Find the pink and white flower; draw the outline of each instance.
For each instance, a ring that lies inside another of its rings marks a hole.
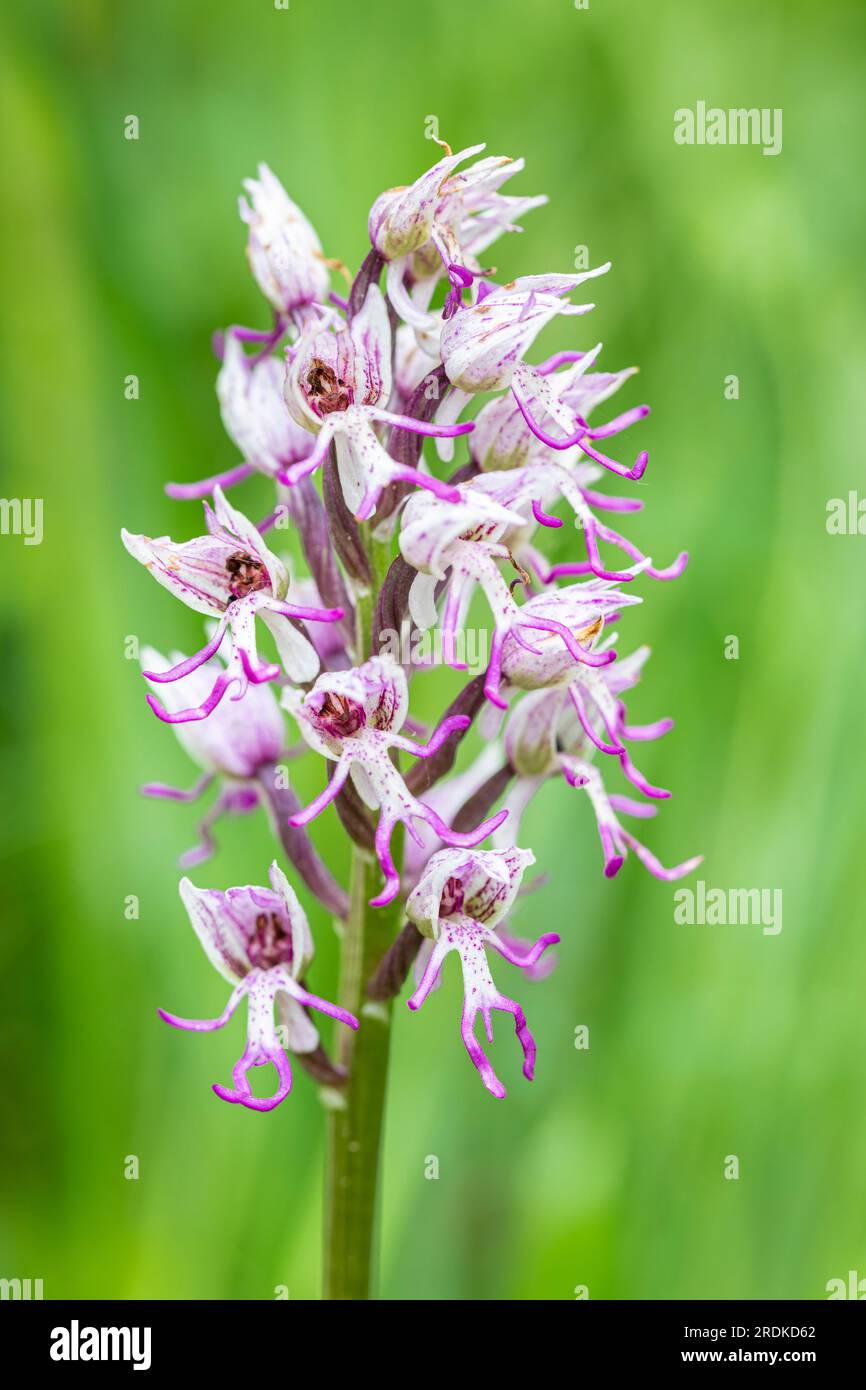
[[[318,436],[310,456],[278,474],[288,486],[319,469],[333,443],[346,505],[360,521],[372,516],[383,488],[394,482],[410,482],[451,500],[455,489],[419,469],[400,464],[388,454],[376,432],[376,425],[386,425],[423,435],[452,437],[472,431],[473,424],[438,425],[390,412],[387,408],[392,392],[391,331],[386,306],[377,285],[371,285],[362,308],[349,325],[334,332],[320,324],[311,326],[289,352],[284,398],[296,423]]]
[[[641,572],[656,580],[675,579],[684,571],[689,556],[683,551],[669,567],[659,569],[637,546],[596,518],[593,508],[614,510],[621,509],[621,499],[602,496],[587,487],[588,475],[597,476],[596,467],[577,464],[569,467],[556,461],[538,459],[522,466],[483,473],[470,479],[465,486],[474,495],[482,494],[524,517],[520,532],[507,535],[509,549],[518,561],[530,568],[542,583],[548,584],[561,577],[585,575],[620,583],[629,583]],[[560,529],[564,523],[547,509],[561,499],[567,503],[573,514],[574,523],[584,534],[587,560],[549,565],[529,538],[538,526]],[[627,568],[612,570],[605,565],[599,550],[599,541],[619,547],[632,563]]]
[[[461,1038],[488,1091],[499,1099],[507,1093],[474,1034],[476,1016],[482,1014],[488,1043],[493,1042],[492,1010],[511,1013],[524,1058],[523,1073],[530,1081],[534,1075],[536,1046],[521,1006],[498,990],[492,978],[486,952],[491,947],[512,964],[524,969],[534,966],[547,947],[560,941],[558,933],[543,933],[530,949],[517,951],[494,930],[498,922],[507,914],[517,895],[525,869],[536,860],[531,851],[514,848],[501,852],[444,850],[434,854],[407,903],[407,916],[432,943],[425,953],[423,975],[407,1006],[414,1011],[419,1010],[436,984],[446,956],[453,950],[460,956],[464,982],[464,1004],[461,1021]]]
[[[279,315],[289,315],[301,320],[310,306],[327,301],[330,284],[329,270],[316,232],[267,165],[263,163],[258,167],[258,179],[247,179],[243,183],[251,201],[239,198],[240,217],[249,229],[247,251],[250,267],[259,287]]]
[[[311,993],[301,981],[313,955],[313,943],[305,911],[276,861],[270,868],[271,887],[237,887],[223,891],[198,889],[185,877],[180,884],[180,895],[194,929],[212,965],[234,987],[222,1015],[212,1020],[189,1020],[159,1009],[159,1016],[174,1027],[195,1032],[210,1032],[225,1026],[245,996],[248,1002],[246,1048],[232,1071],[232,1086],[212,1085],[218,1098],[260,1112],[271,1111],[291,1093],[292,1081],[291,1065],[276,1030],[274,1011],[277,1004],[288,1050],[296,1054],[313,1053],[319,1045],[318,1033],[307,1010],[317,1010],[355,1030],[359,1023],[351,1013]],[[274,1064],[279,1084],[273,1096],[261,1100],[252,1094],[248,1074],[252,1068]]]
[[[280,677],[280,666],[260,661],[256,648],[255,619],[260,615],[274,636],[282,663],[292,680],[311,680],[319,669],[319,659],[310,641],[292,625],[294,621],[337,622],[342,616],[342,609],[306,609],[285,601],[290,581],[285,567],[268,549],[260,534],[243,514],[230,506],[219,487],[214,490],[214,508],[205,503],[207,535],[179,544],[166,537],[153,539],[121,532],[126,549],[147,568],[156,580],[193,610],[217,620],[214,636],[199,652],[165,671],[145,671],[148,681],[164,684],[181,679],[217,655],[227,631],[233,648],[225,670],[219,675],[205,700],[196,707],[169,712],[153,693],[146,696],[153,711],[167,723],[180,723],[207,718],[232,686],[236,688],[231,698],[240,700],[250,683],[257,684]]]
[[[389,190],[378,198],[368,219],[372,245],[389,264],[386,277],[388,298],[405,323],[425,333],[431,329],[430,297],[443,273],[451,285],[442,316],[449,319],[462,304],[463,293],[485,273],[477,258],[505,232],[521,231],[517,219],[547,202],[546,196],[508,197],[498,191],[505,182],[523,170],[525,161],[501,156],[482,159],[462,170],[457,167],[467,157],[484,149],[482,144],[454,155],[450,152],[409,188]],[[411,292],[406,287],[407,274],[412,284]]]
[[[415,181],[412,185],[387,189],[375,200],[368,217],[368,228],[371,245],[387,261],[394,261],[418,250],[430,240],[436,225],[437,213],[442,206],[447,180],[464,160],[482,151],[486,146],[479,144],[454,154],[450,151]]]
[[[314,749],[337,764],[326,788],[305,810],[290,818],[291,825],[306,826],[334,799],[350,776],[365,805],[380,812],[375,835],[376,852],[386,880],[382,892],[370,901],[372,906],[382,906],[393,900],[400,888],[400,876],[391,855],[390,842],[395,825],[401,821],[417,843],[421,843],[413,822],[416,817],[430,824],[445,844],[474,847],[502,823],[506,813],[499,813],[468,833],[457,833],[448,827],[434,809],[417,799],[410,791],[390,756],[395,749],[420,758],[432,758],[451,733],[468,727],[470,720],[463,715],[444,718],[428,742],[420,744],[398,734],[408,714],[408,688],[403,670],[390,656],[374,657],[352,670],[322,674],[307,695],[287,688],[282,701],[296,719],[303,737]]]

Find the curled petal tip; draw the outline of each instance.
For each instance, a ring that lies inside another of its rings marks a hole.
[[[238,1104],[241,1098],[238,1094],[215,1082],[212,1086],[213,1092],[221,1099],[232,1104]]]
[[[508,710],[508,703],[499,693],[495,688],[485,685],[484,689],[484,693],[486,697],[493,705],[502,710]]]
[[[148,705],[154,714],[162,721],[168,723],[174,722],[168,712],[164,707],[156,696],[152,692],[148,692],[145,697]]]
[[[384,907],[391,903],[397,895],[400,886],[399,879],[387,879],[384,887],[380,893],[369,901],[369,906],[374,907]]]
[[[678,876],[683,877],[692,872],[704,862],[704,855],[696,855],[679,866],[679,872]]]
[[[674,579],[680,577],[687,567],[689,556],[688,552],[683,551],[679,554],[674,562],[663,572],[665,578]]]
[[[254,1097],[250,1091],[238,1091],[227,1088],[218,1083],[214,1083],[211,1088],[219,1098],[231,1104],[241,1104],[247,1109],[261,1113],[267,1113],[275,1109],[287,1096],[290,1092],[291,1087],[281,1086],[274,1096],[265,1098]]]
[[[635,481],[639,480],[645,472],[648,464],[648,452],[642,451],[639,455],[634,466],[627,476],[630,480]]]

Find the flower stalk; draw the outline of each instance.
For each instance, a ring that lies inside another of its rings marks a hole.
[[[392,1001],[367,1001],[365,988],[393,939],[402,909],[397,902],[376,910],[368,906],[378,884],[378,867],[372,855],[355,845],[351,872],[350,909],[344,928],[339,996],[344,1008],[362,1019],[358,1033],[343,1039],[339,1059],[349,1076],[348,1084],[333,1096],[328,1121],[325,1198],[324,1297],[329,1300],[366,1300],[374,1296],[374,1270],[385,1108],[391,1031]]]

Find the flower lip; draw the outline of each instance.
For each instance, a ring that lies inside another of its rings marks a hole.
[[[350,384],[336,374],[333,368],[318,358],[314,358],[307,369],[304,381],[304,390],[311,407],[320,417],[333,413],[342,412],[354,403],[354,397]]]
[[[366,716],[364,708],[357,700],[327,689],[319,692],[312,692],[305,703],[312,719],[320,731],[331,737],[341,739],[355,735],[366,723]]]
[[[292,941],[291,928],[283,912],[274,907],[269,909],[264,908],[255,918],[253,930],[247,945],[247,952],[252,965],[257,968],[268,969],[280,964],[291,966],[294,954]]]
[[[229,602],[245,597],[254,592],[269,590],[271,586],[270,576],[264,563],[247,551],[239,550],[228,556],[225,563],[226,570],[230,577],[229,587],[232,597]]]
[[[459,875],[455,874],[447,880],[443,888],[440,899],[440,919],[456,914],[462,914],[465,900],[465,886]]]

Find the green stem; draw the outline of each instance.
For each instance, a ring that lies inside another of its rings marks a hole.
[[[357,1034],[342,1029],[340,1061],[349,1073],[346,1087],[334,1095],[329,1117],[325,1205],[324,1296],[327,1300],[365,1300],[373,1297],[379,1181],[390,1041],[391,1003],[372,1003],[366,999],[366,987],[401,925],[402,907],[399,899],[385,908],[371,909],[368,902],[381,888],[381,870],[372,855],[354,845],[350,889],[350,910],[344,926],[339,1002],[361,1020]],[[369,655],[373,605],[372,594],[356,594],[358,661]],[[387,565],[387,554],[366,536],[377,589]],[[400,839],[396,832],[392,849],[399,864]]]
[[[378,1188],[390,1040],[391,1004],[365,1002],[365,986],[394,938],[396,914],[390,909],[369,909],[367,900],[381,888],[381,872],[376,862],[356,846],[353,859],[350,913],[345,925],[340,992],[341,1004],[359,1016],[361,1026],[356,1034],[345,1034],[340,1060],[350,1073],[347,1085],[339,1094],[341,1108],[330,1111],[326,1192],[324,1290],[327,1300],[363,1300],[372,1297]]]

